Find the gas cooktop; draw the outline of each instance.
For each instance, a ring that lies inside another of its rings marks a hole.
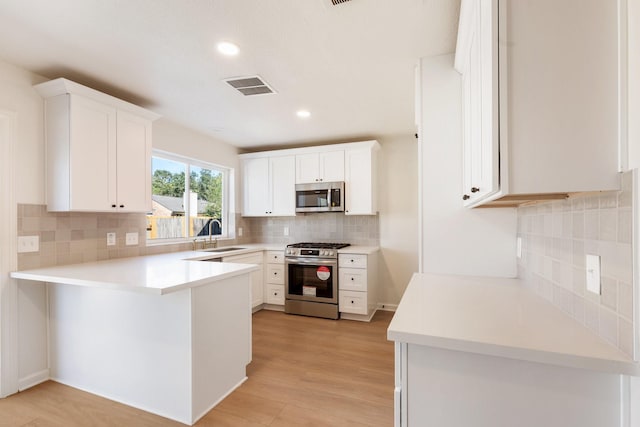
[[[287,248],[299,248],[310,249],[308,248],[315,249],[340,249],[351,245],[347,243],[321,243],[307,242],[303,242],[299,243],[291,244],[287,245]]]

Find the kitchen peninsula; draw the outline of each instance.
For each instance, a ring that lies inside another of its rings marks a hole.
[[[259,267],[253,265],[198,261],[212,255],[205,252],[180,252],[159,255],[128,258],[15,272],[10,275],[14,278],[48,283],[49,303],[49,375],[52,380],[191,425],[218,403],[246,379],[246,366],[251,360],[251,338],[250,273]]]

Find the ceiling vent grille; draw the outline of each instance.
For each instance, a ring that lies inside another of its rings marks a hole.
[[[351,1],[352,0],[330,0],[331,2],[334,6]]]
[[[245,96],[250,96],[272,94],[276,94],[275,90],[271,87],[258,76],[250,76],[246,77],[241,77],[226,79],[224,81],[237,90]]]

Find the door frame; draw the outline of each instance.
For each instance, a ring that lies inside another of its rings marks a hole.
[[[0,253],[0,397],[5,397],[18,391],[19,366],[18,361],[18,296],[17,281],[9,277],[9,273],[17,269],[17,213],[15,177],[15,160],[17,113],[0,109],[0,189]]]

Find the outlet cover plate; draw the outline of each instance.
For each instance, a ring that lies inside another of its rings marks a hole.
[[[125,240],[125,244],[128,245],[138,245],[138,236],[139,236],[137,232],[129,232],[131,233],[126,233]]]
[[[19,236],[18,241],[17,252],[20,253],[39,252],[39,236]]]
[[[600,295],[601,293],[601,261],[600,256],[588,254],[586,256],[586,274],[587,290],[595,294]]]
[[[522,255],[522,239],[521,237],[517,237],[516,244],[516,255],[518,259],[521,259]]]
[[[114,232],[109,232],[111,233],[107,233],[107,246],[115,246],[116,244],[116,233]]]

